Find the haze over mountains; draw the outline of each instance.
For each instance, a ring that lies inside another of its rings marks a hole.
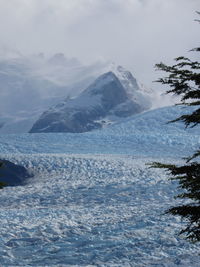
[[[75,58],[66,58],[61,52],[49,58],[45,58],[43,54],[28,57],[18,56],[0,60],[0,90],[1,94],[0,101],[0,133],[25,133],[31,131],[42,131],[46,124],[38,128],[38,121],[43,120],[46,115],[59,110],[62,114],[62,119],[66,116],[65,123],[69,120],[69,114],[72,114],[75,104],[76,110],[79,103],[82,107],[77,109],[83,111],[83,99],[87,98],[89,100],[84,102],[85,108],[84,112],[88,113],[88,107],[90,109],[88,116],[83,115],[86,125],[92,121],[93,126],[81,126],[62,128],[51,127],[43,131],[64,131],[79,132],[86,131],[104,126],[115,121],[120,118],[132,115],[150,108],[155,105],[160,93],[145,89],[142,85],[140,85],[133,75],[122,67],[113,63],[105,62],[98,62],[87,66],[83,65]],[[107,73],[107,81],[114,79],[109,86],[110,93],[104,96],[104,103],[107,102],[103,107],[99,97],[99,103],[96,98],[96,107],[92,109],[97,111],[97,106],[102,106],[95,116],[91,114],[91,104],[94,99],[93,89],[97,86],[99,89],[98,95],[103,97],[103,86],[102,81],[105,73]],[[121,88],[121,94],[122,100],[118,94],[118,100],[116,100],[114,88]],[[60,115],[55,118],[54,113],[53,117],[57,120]],[[108,101],[110,106],[108,109]],[[164,102],[160,105],[165,105]],[[97,120],[102,122],[96,122]]]
[[[89,66],[83,66],[75,59],[66,59],[63,54],[57,54],[49,59],[45,59],[42,54],[35,57],[19,57],[0,61],[0,90],[1,94],[0,117],[1,133],[7,133],[28,132],[31,128],[33,124],[45,110],[54,105],[67,98],[67,96],[74,97],[87,87],[94,79],[104,72],[107,66],[104,64],[100,64]]]
[[[100,70],[95,66],[84,67],[74,59],[69,61],[61,54],[56,55],[49,59],[45,59],[42,54],[35,57],[19,57],[14,59],[4,60],[0,61],[0,90],[1,94],[0,103],[0,115],[1,133],[28,132],[37,118],[49,107],[58,103],[64,98],[66,98],[69,94],[73,96],[79,91],[80,87],[85,87],[92,81],[94,76],[97,76],[96,72]]]

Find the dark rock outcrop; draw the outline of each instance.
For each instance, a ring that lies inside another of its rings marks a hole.
[[[23,166],[17,165],[7,160],[0,160],[0,163],[2,163],[2,167],[0,169],[0,182],[2,182],[6,184],[4,185],[13,186],[21,185],[25,184],[28,178],[32,177],[32,175],[28,173],[28,171]]]

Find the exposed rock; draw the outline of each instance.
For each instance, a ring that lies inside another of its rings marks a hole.
[[[77,97],[72,99],[67,99],[54,107],[43,113],[39,120],[35,123],[30,131],[31,133],[40,132],[69,132],[76,133],[85,132],[100,128],[104,126],[106,121],[113,123],[117,120],[124,118],[143,111],[149,108],[149,104],[147,99],[142,93],[135,79],[130,72],[121,71],[121,80],[112,72],[108,72],[102,75],[98,78],[85,90]]]
[[[10,186],[15,186],[25,184],[28,178],[32,177],[32,176],[23,166],[17,165],[7,160],[0,160],[1,163],[3,163],[2,167],[0,169],[0,182],[2,182]]]

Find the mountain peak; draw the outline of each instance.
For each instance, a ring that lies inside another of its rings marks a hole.
[[[107,84],[114,83],[118,83],[120,82],[116,75],[111,71],[110,71],[108,72],[107,72],[99,76],[85,91],[85,92],[92,91],[93,94],[100,92],[101,92],[105,85],[106,86]]]
[[[121,71],[123,75],[126,75],[122,83],[113,71],[109,71],[101,75],[86,89],[75,98],[68,99],[45,112],[42,115],[39,119],[33,126],[30,132],[85,132],[101,128],[105,126],[105,121],[110,121],[110,123],[114,123],[115,121],[143,111],[149,107],[140,102],[144,98],[134,91],[139,90],[135,85],[135,80],[132,75],[132,74],[119,67],[118,71]],[[130,93],[130,87],[132,91]]]

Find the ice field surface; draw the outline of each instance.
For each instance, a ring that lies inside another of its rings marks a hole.
[[[0,266],[132,266],[195,267],[199,266],[199,246],[188,242],[177,235],[184,223],[177,217],[164,215],[165,210],[181,201],[174,199],[174,195],[178,194],[177,184],[168,180],[166,174],[161,170],[151,169],[145,164],[156,160],[167,162],[174,162],[174,158],[178,158],[189,155],[200,145],[199,128],[187,129],[180,123],[166,125],[165,122],[184,112],[181,108],[170,107],[143,113],[123,122],[102,130],[83,134],[42,134],[0,135],[0,146],[1,156],[11,161],[22,164],[31,172],[35,174],[25,186],[7,187],[1,190],[0,199],[0,262]]]
[[[0,150],[2,154],[7,153],[23,153],[27,154],[38,153],[47,153],[88,154],[124,154],[147,157],[175,157],[193,153],[194,151],[200,143],[200,134],[199,136],[200,127],[188,128],[186,129],[182,122],[167,124],[167,122],[182,115],[184,113],[188,113],[191,109],[180,107],[165,107],[140,114],[124,120],[124,122],[112,125],[102,130],[78,134],[55,133],[27,134],[14,134],[0,135]]]

